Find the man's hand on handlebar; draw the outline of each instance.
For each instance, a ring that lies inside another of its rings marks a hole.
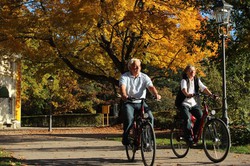
[[[129,98],[128,97],[127,95],[123,95],[121,96],[123,101],[125,101]]]
[[[159,100],[161,100],[161,95],[158,94],[153,97],[158,101]]]

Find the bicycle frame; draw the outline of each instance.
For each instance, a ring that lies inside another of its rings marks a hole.
[[[196,143],[200,140],[203,130],[203,128],[204,126],[209,113],[208,106],[205,100],[205,96],[202,102],[203,110],[203,112],[202,110],[203,114],[201,119],[201,123],[198,130],[197,137],[196,139],[193,133],[193,129],[192,131],[192,135],[194,142],[195,143]],[[194,125],[194,121],[191,122],[193,123],[192,126]],[[192,114],[192,118],[196,118],[193,116]]]
[[[134,134],[134,139],[135,137],[138,145],[136,146],[138,146],[142,143],[140,142],[141,138],[140,139],[141,135],[142,129],[140,126],[143,122],[145,119],[146,121],[145,115],[144,117],[145,112],[144,103],[145,99],[144,98],[140,99],[131,99],[134,100],[141,100],[141,106],[140,110],[136,110],[141,112],[137,113],[135,110],[134,115],[134,117],[133,126],[135,130],[133,131],[136,131],[132,134]],[[138,124],[139,123],[141,124]]]
[[[145,113],[145,99],[133,99],[136,100],[141,100],[141,105],[134,112],[134,118],[132,126],[130,126],[130,136],[131,134],[129,144],[130,145],[126,145],[126,153],[129,161],[134,161],[135,154],[137,150],[141,149],[141,154],[143,162],[145,166],[151,166],[154,164],[156,147],[154,130],[152,125],[147,115],[147,113]]]
[[[201,122],[199,127],[198,130],[197,137],[195,137],[191,128],[193,140],[195,144],[202,138],[203,149],[204,149],[206,156],[212,161],[216,163],[219,162],[223,161],[227,156],[230,148],[230,134],[227,127],[224,122],[220,119],[215,117],[213,112],[211,109],[211,116],[210,114],[206,100],[207,96],[203,95],[204,97],[202,102],[203,110],[202,109],[203,114],[201,118]],[[183,137],[184,130],[185,130],[183,126],[178,125],[178,116],[176,116],[173,127],[171,130],[171,135],[170,139],[171,147],[174,153],[178,158],[182,158],[186,156],[189,150],[189,148],[193,146],[193,144],[188,143],[188,141],[184,139],[185,135]],[[193,115],[191,118],[193,128],[195,121]],[[184,121],[181,122],[184,123]]]

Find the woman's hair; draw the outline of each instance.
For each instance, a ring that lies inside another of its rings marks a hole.
[[[191,68],[196,68],[192,65],[187,65],[183,71],[182,73],[182,77],[183,79],[187,79],[188,78],[187,73]]]
[[[141,66],[141,62],[140,59],[134,58],[133,58],[129,60],[128,63],[128,69],[129,69],[131,65],[137,61],[138,61]]]

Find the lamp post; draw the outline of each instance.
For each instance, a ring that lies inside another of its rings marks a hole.
[[[54,78],[51,76],[47,79],[50,92],[50,103],[49,118],[49,127],[48,131],[51,132],[52,130],[52,86],[54,82]]]
[[[222,65],[223,73],[223,114],[222,118],[225,123],[227,126],[227,128],[229,124],[229,120],[227,112],[228,107],[227,106],[226,84],[226,70],[225,45],[225,40],[227,37],[229,24],[231,11],[233,7],[233,6],[229,4],[223,0],[217,0],[215,5],[214,6],[214,16],[216,19],[217,24],[218,22],[218,30],[220,37],[222,40],[222,55],[223,61]]]

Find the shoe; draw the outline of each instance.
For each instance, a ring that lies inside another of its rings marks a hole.
[[[143,146],[145,151],[147,152],[151,152],[153,149],[153,148],[149,143],[145,143],[144,146]]]
[[[192,142],[191,147],[197,147],[199,145],[197,143],[193,143]]]
[[[191,138],[191,137],[187,139],[187,144],[188,142],[189,146],[193,146],[194,143],[193,138]]]
[[[195,145],[196,144],[198,143],[198,138],[196,136],[193,141]]]
[[[144,143],[143,147],[146,149],[148,149],[150,145],[149,143]]]
[[[129,143],[128,139],[123,137],[122,140],[122,144],[125,146],[129,145]]]
[[[190,137],[188,141],[187,141],[189,146],[192,147],[196,147],[198,145],[197,142],[194,142],[196,141],[191,138]]]

